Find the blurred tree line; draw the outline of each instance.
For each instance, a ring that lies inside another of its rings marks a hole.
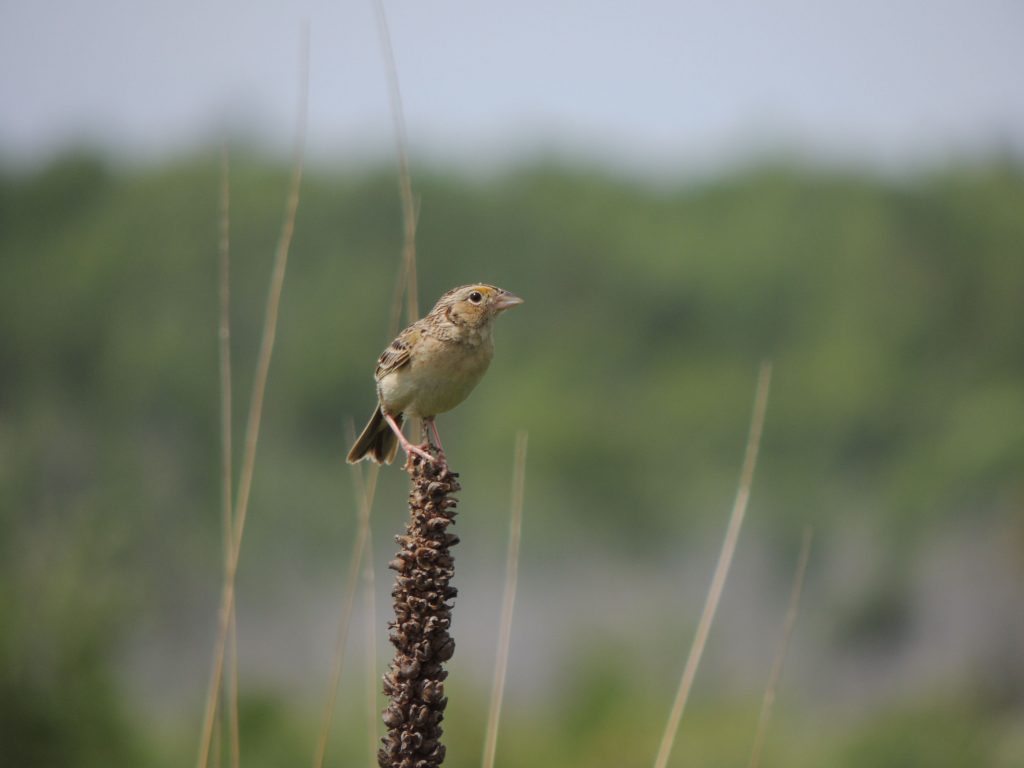
[[[776,372],[757,490],[760,526],[784,531],[856,515],[885,530],[893,570],[914,546],[915,532],[948,516],[1020,517],[1024,498],[1024,174],[1018,162],[1000,158],[897,178],[771,162],[698,181],[644,183],[585,168],[538,164],[484,178],[421,168],[413,179],[421,202],[418,243],[421,312],[453,284],[486,280],[521,294],[528,303],[499,323],[495,364],[477,394],[440,424],[453,462],[479,487],[507,488],[509,437],[519,427],[530,430],[530,494],[549,547],[580,531],[641,557],[683,529],[718,523],[735,483],[758,362],[771,357]],[[111,677],[120,637],[148,611],[183,612],[197,591],[214,592],[219,567],[217,337],[218,161],[209,155],[157,168],[128,170],[80,152],[36,171],[0,173],[0,742],[10,765],[140,765],[140,738]],[[279,546],[315,560],[331,557],[320,536],[337,514],[337,488],[349,418],[359,427],[373,406],[372,364],[386,342],[403,226],[393,170],[311,170],[304,186],[283,298],[253,504],[265,522],[251,533],[257,553]],[[242,425],[270,264],[281,220],[287,168],[242,154],[231,163],[231,229],[235,423]]]

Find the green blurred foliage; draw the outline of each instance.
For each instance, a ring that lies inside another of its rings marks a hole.
[[[463,495],[466,506],[494,506],[491,488],[506,489],[512,436],[518,427],[530,430],[530,496],[540,513],[531,523],[533,552],[554,551],[578,530],[634,555],[670,546],[676,535],[719,518],[734,489],[758,363],[775,360],[775,380],[756,493],[759,525],[785,531],[854,514],[884,528],[895,582],[921,528],[954,514],[1018,516],[1024,496],[1024,313],[1024,173],[1011,161],[999,160],[897,179],[771,163],[697,183],[643,184],[584,169],[539,165],[489,178],[468,178],[433,168],[417,173],[420,310],[451,285],[483,279],[525,296],[527,305],[501,319],[493,370],[472,399],[440,422],[453,463],[472,481]],[[18,766],[158,765],[112,674],[119,644],[132,624],[159,613],[171,623],[217,583],[219,568],[217,314],[218,161],[207,155],[151,170],[127,171],[78,153],[34,173],[0,175],[0,744]],[[313,168],[304,184],[269,385],[246,557],[328,561],[337,524],[346,424],[359,428],[373,405],[372,364],[385,344],[403,230],[393,171],[326,172]],[[631,765],[655,750],[665,702],[650,702],[604,664],[584,675],[563,711],[511,712],[501,749],[507,765]],[[234,157],[231,178],[232,328],[235,424],[243,424],[271,260],[280,229],[287,170],[250,156]],[[990,765],[988,724],[974,714],[910,709],[819,747],[817,764],[789,756],[779,764]],[[293,764],[309,745],[310,726],[269,697],[245,700],[246,741],[267,765]],[[753,734],[752,714],[725,709],[693,714],[689,748],[713,766],[736,733]],[[851,619],[860,632],[897,631],[905,606],[882,594],[877,604]],[[453,752],[452,766],[475,764],[478,746],[468,734]],[[400,481],[381,489],[384,503],[401,505]],[[945,723],[954,750],[926,734]],[[468,692],[458,711],[480,726]]]
[[[1000,756],[1010,731],[979,719],[977,711],[963,703],[939,701],[916,707],[878,713],[853,734],[848,745],[841,750],[837,765],[843,768],[868,765],[880,768],[958,768],[962,766],[1010,766]]]

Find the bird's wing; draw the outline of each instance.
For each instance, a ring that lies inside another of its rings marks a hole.
[[[411,350],[420,338],[420,331],[414,324],[397,336],[379,358],[375,376],[378,381],[388,374],[399,369],[408,364],[411,359]]]

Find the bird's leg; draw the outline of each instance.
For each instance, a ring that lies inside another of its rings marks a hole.
[[[391,415],[385,412],[384,417],[391,428],[397,436],[401,446],[410,457],[413,453],[428,462],[433,463],[434,459],[428,452],[419,447],[412,444],[404,435],[400,427]]]
[[[430,437],[432,434],[433,440],[433,444],[437,449],[438,453],[438,457],[441,463],[445,463],[445,453],[436,426],[434,417],[430,417],[423,420],[426,432],[428,436],[428,444],[430,444]]]

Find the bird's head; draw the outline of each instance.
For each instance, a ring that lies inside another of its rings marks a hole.
[[[523,303],[523,299],[504,290],[488,284],[472,284],[455,288],[449,291],[439,300],[432,313],[443,312],[450,321],[462,326],[477,328],[484,326],[505,310]]]

